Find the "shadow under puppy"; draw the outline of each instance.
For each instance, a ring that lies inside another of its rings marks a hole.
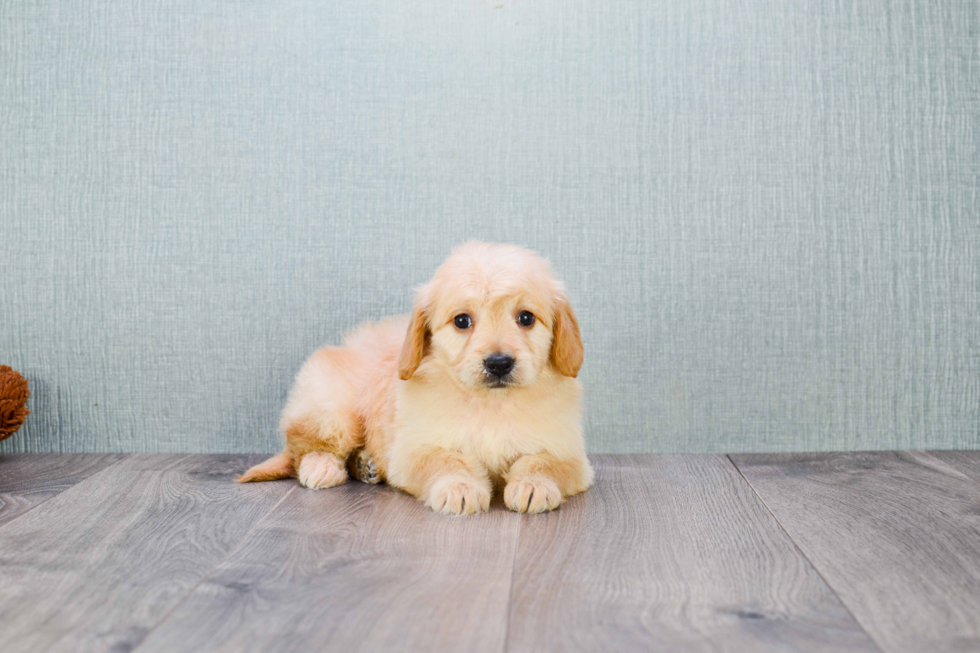
[[[413,315],[361,326],[346,338],[345,347],[325,347],[312,354],[298,374],[279,423],[286,442],[284,451],[247,471],[238,481],[262,481],[295,476],[305,488],[329,488],[346,482],[349,471],[360,480],[374,484],[383,480],[421,499],[435,511],[454,515],[488,511],[493,487],[503,487],[504,504],[513,511],[537,513],[557,508],[563,499],[589,488],[594,475],[585,454],[581,422],[582,385],[576,380],[584,353],[576,318],[561,284],[552,274],[548,262],[532,252],[513,245],[470,243],[456,248],[430,281],[418,290]]]

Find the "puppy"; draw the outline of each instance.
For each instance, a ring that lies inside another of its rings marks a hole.
[[[559,281],[551,273],[549,263],[532,252],[513,245],[469,243],[455,249],[429,282],[418,290],[412,316],[362,326],[348,336],[344,347],[326,347],[315,352],[298,373],[279,424],[285,439],[285,451],[246,471],[239,482],[262,481],[295,476],[306,488],[329,488],[346,482],[349,472],[364,483],[386,482],[421,499],[437,513],[471,514],[488,510],[493,489],[502,487],[505,506],[514,511],[536,513],[556,509],[563,499],[589,488],[594,475],[585,454],[581,422],[582,386],[576,379],[585,354],[576,318]]]

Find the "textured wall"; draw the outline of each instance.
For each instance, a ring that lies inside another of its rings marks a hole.
[[[309,351],[364,320],[408,309],[411,286],[424,281],[454,243],[473,238],[523,243],[549,256],[570,287],[587,342],[588,442],[593,452],[744,451],[946,447],[980,448],[980,5],[967,1],[619,0],[176,1],[0,0],[0,357],[33,380],[30,424],[0,451],[273,451],[277,415],[293,375]]]

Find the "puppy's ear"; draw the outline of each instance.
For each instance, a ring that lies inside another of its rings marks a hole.
[[[398,362],[399,377],[403,380],[411,379],[422,361],[428,329],[426,312],[420,302],[414,309],[404,342],[401,351]]]
[[[551,354],[552,362],[563,375],[571,377],[576,377],[583,363],[584,355],[584,349],[576,317],[565,295],[560,295],[555,302],[553,333],[553,340]]]

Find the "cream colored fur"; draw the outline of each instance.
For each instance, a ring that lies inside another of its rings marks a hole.
[[[528,250],[510,245],[471,243],[457,248],[426,285],[418,290],[413,316],[364,325],[347,337],[344,347],[327,347],[314,353],[299,372],[279,424],[287,443],[284,452],[244,473],[241,482],[295,476],[304,487],[327,488],[346,482],[348,466],[356,476],[362,449],[376,469],[377,477],[425,501],[434,511],[451,514],[470,514],[488,510],[493,489],[502,487],[505,506],[519,512],[540,512],[556,508],[564,498],[589,488],[593,474],[585,454],[581,423],[582,388],[576,377],[584,354],[577,322],[560,282],[555,279],[547,262]],[[495,380],[484,369],[484,359],[493,354],[506,354],[516,359],[506,387],[489,387]],[[517,323],[520,311],[529,311],[536,319],[530,328]],[[470,315],[473,326],[460,330],[453,319],[460,314]]]

